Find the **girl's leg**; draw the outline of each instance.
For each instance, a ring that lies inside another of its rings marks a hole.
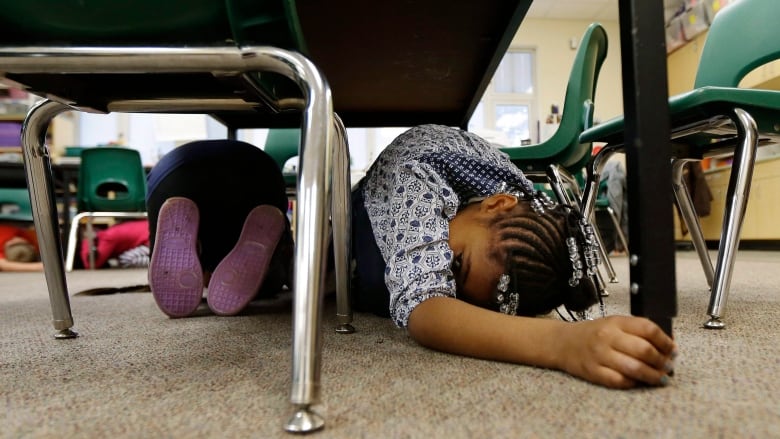
[[[365,209],[361,187],[352,192],[352,229],[353,233],[352,242],[352,255],[355,265],[352,285],[354,306],[357,311],[370,312],[383,317],[389,317],[389,294],[384,279],[385,262],[376,243],[368,215]]]

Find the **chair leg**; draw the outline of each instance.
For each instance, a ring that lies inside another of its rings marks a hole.
[[[67,246],[65,262],[65,270],[70,273],[73,269],[78,238],[78,232],[82,218],[86,218],[86,214],[83,212],[74,216],[71,221],[67,241]]]
[[[617,236],[620,241],[623,248],[627,253],[628,250],[628,243],[624,233],[623,234],[622,228],[615,212],[610,206],[607,206],[606,209],[613,224],[615,228]]]
[[[331,213],[333,228],[333,245],[337,295],[337,323],[336,332],[344,334],[355,333],[355,328],[351,325],[353,317],[350,300],[351,223],[351,198],[350,194],[351,180],[349,162],[349,150],[345,128],[339,117],[334,114],[335,149],[333,183],[333,199],[331,205]]]
[[[617,275],[611,260],[604,244],[603,239],[599,230],[594,223],[594,235],[598,242],[600,255],[605,269],[609,278],[609,283],[619,283]],[[592,225],[593,221],[589,220]]]
[[[593,227],[595,237],[598,243],[601,260],[609,278],[609,283],[618,283],[617,275],[607,253],[600,233],[597,227],[593,224],[592,215],[588,215],[582,204],[583,195],[580,191],[577,180],[563,168],[555,164],[551,164],[548,169],[548,180],[559,201],[575,206],[586,217]],[[597,285],[602,296],[608,296],[609,294],[600,271],[597,276]],[[568,184],[573,194],[573,200],[569,197],[568,193],[563,187],[564,182]]]
[[[54,336],[59,339],[71,338],[79,335],[72,330],[73,322],[63,264],[63,255],[59,227],[59,220],[54,195],[50,161],[44,137],[48,125],[55,116],[70,108],[54,101],[44,100],[32,108],[26,117],[21,136],[25,166],[26,178],[29,186],[34,222],[39,240],[39,244],[52,311],[54,327],[57,331]]]
[[[739,243],[739,237],[747,203],[752,177],[758,140],[758,134],[755,121],[745,110],[734,109],[736,125],[741,138],[741,143],[735,151],[730,179],[727,191],[722,233],[719,246],[717,262],[708,311],[710,318],[704,325],[707,329],[720,329],[725,326],[721,319],[730,286],[734,262]]]
[[[300,433],[315,431],[324,427],[324,419],[311,408],[319,400],[322,344],[321,335],[321,308],[327,259],[328,206],[331,199],[332,159],[334,155],[334,130],[332,98],[329,87],[315,65],[301,54],[275,48],[259,47],[252,49],[251,66],[265,67],[265,63],[273,64],[276,71],[295,81],[300,86],[306,101],[302,119],[302,137],[297,196],[296,222],[295,277],[294,285],[291,401],[294,411],[292,416],[285,425],[286,431]]]
[[[675,198],[683,219],[689,231],[693,245],[697,252],[703,268],[708,285],[711,288],[713,284],[714,271],[703,234],[700,223],[696,215],[691,197],[683,178],[684,165],[691,160],[684,160],[673,160],[672,168],[673,184],[673,190]]]
[[[580,201],[584,212],[591,218],[595,209],[601,172],[610,157],[621,149],[623,145],[606,145],[591,159],[587,166],[587,177],[583,192]]]
[[[95,269],[95,255],[94,248],[96,235],[95,231],[92,217],[88,217],[86,226],[85,231],[85,238],[87,239],[89,247],[88,256],[88,262],[89,266],[88,269],[93,270]]]

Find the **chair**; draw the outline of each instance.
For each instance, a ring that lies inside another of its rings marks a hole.
[[[322,429],[325,420],[310,408],[319,400],[321,344],[321,306],[327,254],[328,217],[332,215],[337,291],[338,332],[352,332],[348,292],[349,206],[348,146],[342,122],[334,112],[329,85],[315,64],[308,59],[293,0],[196,0],[163,2],[147,0],[129,2],[64,0],[56,2],[41,0],[2,0],[3,15],[0,19],[0,80],[47,98],[29,110],[21,137],[35,223],[38,231],[57,338],[75,338],[58,231],[49,155],[44,139],[48,122],[64,111],[179,113],[208,113],[227,125],[231,138],[237,129],[272,126],[301,128],[301,164],[298,177],[299,208],[297,213],[291,403],[295,409],[285,428],[296,433]]]
[[[133,149],[117,147],[86,148],[80,153],[81,158],[77,191],[77,208],[78,212],[71,221],[67,244],[65,271],[72,271],[78,240],[78,233],[82,220],[86,220],[86,232],[84,238],[90,240],[89,268],[95,268],[94,257],[94,241],[93,218],[134,218],[139,219],[147,217],[145,200],[146,194],[146,176],[139,151]]]
[[[579,143],[579,135],[592,124],[595,92],[600,69],[607,54],[608,42],[606,31],[599,23],[591,23],[583,34],[579,48],[575,56],[566,90],[563,111],[559,127],[549,139],[539,144],[517,147],[506,147],[502,149],[519,168],[533,181],[550,183],[559,200],[568,204],[578,203],[581,197],[580,186],[583,182],[581,175],[591,157],[592,145]],[[602,262],[603,260],[611,282],[617,282],[616,274],[602,244]],[[603,282],[599,279],[599,284],[602,294],[606,294]],[[596,236],[601,239],[597,232]]]
[[[581,42],[573,63],[566,90],[560,125],[549,139],[539,144],[517,147],[502,148],[509,156],[511,160],[529,176],[546,177],[549,164],[556,164],[574,174],[583,170],[590,158],[592,148],[591,144],[580,144],[579,139],[580,134],[592,125],[595,92],[600,69],[607,54],[608,44],[606,31],[598,22],[589,25],[582,37]]]
[[[675,197],[700,259],[711,291],[706,328],[719,329],[725,327],[722,316],[728,293],[750,186],[757,146],[777,142],[780,129],[780,91],[737,88],[740,80],[753,69],[780,57],[780,30],[777,26],[780,12],[774,0],[741,0],[720,11],[711,24],[698,68],[693,91],[670,97],[669,101],[673,187]],[[734,155],[716,264],[714,269],[691,200],[682,178],[684,163],[730,153]],[[588,182],[583,195],[583,204],[592,211],[600,172],[607,158],[624,146],[624,119],[619,117],[585,131],[579,138],[584,143],[599,141],[608,143],[588,166]]]
[[[29,193],[26,188],[0,188],[0,221],[9,222],[17,222],[28,223],[33,221],[32,210]]]
[[[296,129],[277,128],[269,130],[264,147],[264,151],[271,156],[283,172],[285,165],[289,159],[298,156],[299,152],[300,138],[300,131]],[[290,193],[290,189],[294,190],[296,184],[297,174],[288,172],[284,174],[285,183],[288,189],[288,194]]]
[[[594,207],[596,212],[602,211],[605,212],[610,219],[614,228],[615,232],[614,234],[620,242],[624,251],[628,251],[628,243],[617,215],[615,211],[611,206],[610,201],[607,195],[607,180],[602,179],[599,184],[598,195]]]

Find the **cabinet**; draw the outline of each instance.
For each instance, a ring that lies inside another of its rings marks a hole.
[[[780,174],[780,157],[773,157],[756,162],[745,216],[741,232],[741,240],[780,240]],[[700,219],[705,240],[719,241],[721,235],[723,214],[725,207],[725,200],[731,168],[725,167],[704,172],[705,176],[713,196],[710,215]]]
[[[8,114],[0,114],[0,153],[17,153],[21,152],[21,144],[20,135],[22,123],[24,119],[24,115]]]
[[[21,127],[28,109],[32,102],[28,93],[18,90],[0,86],[0,153],[21,153],[21,142],[20,137]]]

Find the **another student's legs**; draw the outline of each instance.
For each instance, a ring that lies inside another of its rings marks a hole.
[[[204,272],[213,274],[209,286],[209,304],[217,314],[234,314],[243,309],[267,277],[278,279],[287,277],[277,272],[287,268],[292,256],[292,242],[286,217],[287,200],[282,175],[274,161],[260,149],[242,142],[228,141],[204,141],[185,145],[174,150],[175,155],[164,157],[160,164],[173,166],[158,183],[149,188],[148,205],[153,261],[157,248],[165,248],[156,231],[164,229],[166,205],[193,204],[197,211],[197,253]],[[156,273],[154,263],[150,270],[150,281],[154,279]],[[274,280],[276,292],[281,282]],[[202,294],[202,284],[198,299]],[[277,246],[281,239],[283,245]],[[272,276],[267,276],[272,269]]]

